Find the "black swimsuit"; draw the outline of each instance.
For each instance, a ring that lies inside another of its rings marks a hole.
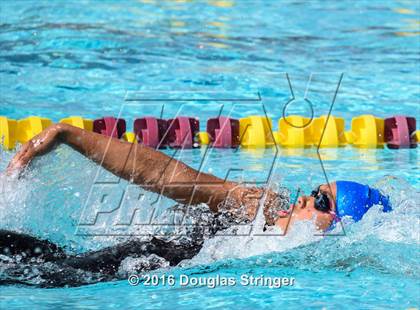
[[[76,255],[67,255],[62,248],[46,240],[41,240],[29,235],[0,229],[0,255],[5,256],[0,259],[6,268],[0,278],[0,284],[20,283],[25,284],[35,284],[43,287],[74,286],[122,278],[117,274],[121,263],[127,257],[149,256],[153,254],[162,258],[173,267],[183,260],[190,259],[198,253],[202,246],[202,241],[194,244],[181,244],[174,241],[167,241],[153,238],[149,241],[129,241],[99,250]],[[149,261],[146,268],[140,268],[139,272],[160,268],[159,261]],[[28,274],[28,269],[31,271],[36,269],[36,273],[25,277],[24,273]],[[15,277],[21,272],[21,277]]]
[[[137,264],[136,272],[150,271],[167,265],[176,266],[183,260],[190,259],[199,253],[204,241],[207,237],[215,235],[217,231],[227,228],[232,222],[232,217],[221,214],[215,215],[206,207],[201,208],[195,207],[189,215],[193,222],[188,226],[187,238],[183,237],[169,239],[152,237],[149,241],[131,240],[106,248],[75,255],[68,254],[59,246],[47,240],[41,240],[27,234],[14,232],[6,230],[0,230],[0,284],[21,284],[45,287],[76,286],[80,285],[126,278],[127,274],[120,273],[120,265],[126,257],[136,258],[145,258],[144,263]]]

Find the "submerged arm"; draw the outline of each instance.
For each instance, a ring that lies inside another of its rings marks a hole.
[[[142,145],[125,142],[65,124],[57,124],[50,127],[26,143],[9,163],[8,172],[25,166],[35,157],[47,153],[56,145],[60,143],[66,144],[105,168],[117,176],[133,182],[148,190],[162,194],[181,203],[191,204],[206,203],[213,211],[217,211],[217,207],[237,185],[233,182],[226,181],[212,175],[200,172],[179,161],[151,148]]]

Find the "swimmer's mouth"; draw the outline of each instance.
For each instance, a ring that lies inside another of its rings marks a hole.
[[[288,217],[290,215],[292,208],[292,206],[289,206],[291,207],[287,210],[281,210],[278,212],[278,216],[281,217]]]

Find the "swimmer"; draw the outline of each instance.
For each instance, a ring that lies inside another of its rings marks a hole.
[[[319,231],[329,231],[341,218],[348,217],[358,222],[372,205],[381,205],[384,212],[392,211],[388,198],[375,189],[355,182],[339,181],[320,185],[308,196],[300,196],[295,204],[288,205],[288,198],[267,189],[246,186],[232,181],[221,179],[213,175],[197,171],[182,162],[170,157],[159,151],[140,144],[132,144],[65,124],[54,124],[24,144],[8,165],[7,174],[21,171],[36,157],[46,154],[59,144],[64,143],[114,174],[136,184],[149,191],[161,194],[182,204],[191,205],[206,204],[215,215],[223,211],[238,222],[242,221],[249,222],[255,219],[261,200],[266,225],[279,227],[285,234],[292,223],[304,220],[313,221]],[[155,254],[168,260],[171,265],[177,265],[181,260],[191,258],[200,250],[202,242],[182,247],[176,244],[154,238],[147,244],[131,241],[111,248],[76,256],[68,256],[59,247],[26,235],[22,235],[7,231],[0,231],[0,254],[12,255],[14,253],[27,252],[27,258],[35,255],[33,244],[40,243],[42,257],[67,266],[93,272],[100,271],[106,274],[115,274],[118,266],[125,257],[132,255]]]

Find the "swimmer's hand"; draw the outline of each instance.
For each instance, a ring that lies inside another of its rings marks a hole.
[[[38,135],[34,137],[23,145],[20,149],[15,155],[10,162],[6,170],[7,175],[11,175],[13,172],[20,171],[28,165],[34,157],[42,155],[47,153],[52,150],[58,141],[61,130],[60,124],[54,124],[43,131]]]

